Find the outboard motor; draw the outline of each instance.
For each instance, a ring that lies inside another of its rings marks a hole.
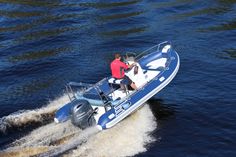
[[[81,100],[77,101],[77,104],[72,107],[72,112],[71,110],[72,115],[71,120],[74,125],[80,127],[78,128],[84,129],[89,127],[95,125],[96,122],[94,118],[94,114],[95,112],[87,100]]]

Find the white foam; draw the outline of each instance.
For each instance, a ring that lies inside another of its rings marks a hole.
[[[100,156],[107,157],[114,156],[112,157],[121,156],[132,156],[141,152],[146,152],[146,144],[150,143],[155,141],[149,133],[155,129],[157,125],[154,117],[148,105],[145,105],[142,109],[133,114],[114,127],[110,129],[103,131],[96,135],[91,138],[89,138],[87,142],[71,152],[68,156],[75,156],[73,157],[82,156]]]
[[[52,114],[60,107],[65,104],[69,102],[69,99],[67,95],[64,95],[54,100],[49,102],[48,105],[44,106],[44,107],[32,110],[27,110],[19,111],[15,113],[11,114],[0,119],[0,132],[4,132],[7,131],[8,128],[15,127],[19,127],[24,125],[28,123],[35,122],[40,122],[44,120],[44,118],[43,120],[44,115],[48,115]]]
[[[155,119],[148,105],[145,106],[125,119],[114,127],[110,129],[99,132],[95,127],[84,130],[83,131],[76,127],[71,124],[70,121],[63,123],[55,124],[57,123],[51,123],[40,127],[36,129],[30,133],[26,136],[14,142],[9,148],[4,151],[4,153],[19,152],[26,156],[35,155],[35,152],[42,153],[42,148],[49,152],[41,154],[41,156],[53,156],[58,155],[61,153],[65,156],[71,157],[76,156],[100,156],[107,157],[114,156],[112,157],[121,156],[132,156],[141,152],[146,152],[146,145],[150,143],[156,141],[150,134],[157,126]],[[33,150],[31,151],[25,151],[23,150]]]
[[[77,134],[82,131],[76,127],[72,125],[70,121],[66,122],[57,124],[53,122],[44,126],[40,127],[37,129],[36,129],[26,136],[14,142],[13,145],[17,145],[21,147],[41,146],[48,146],[53,142],[57,140],[59,140],[67,136]]]

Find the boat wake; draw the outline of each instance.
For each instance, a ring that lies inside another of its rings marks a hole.
[[[6,156],[10,157],[14,156],[56,156],[60,155],[67,156],[112,156],[131,156],[147,150],[146,145],[155,141],[155,140],[150,134],[157,126],[155,119],[148,105],[144,105],[144,107],[134,113],[111,129],[100,131],[94,127],[89,128],[83,131],[72,125],[70,121],[57,124],[53,122],[42,126],[34,130],[27,135],[13,142],[4,150],[0,152],[0,156]],[[64,96],[50,103],[46,107],[33,111],[29,111],[20,113],[15,120],[12,118],[11,124],[18,125],[17,121],[23,125],[30,122],[30,121],[39,120],[43,114],[53,113],[57,108],[63,105],[67,101],[66,96]]]
[[[41,108],[33,110],[21,110],[19,111],[4,117],[0,118],[0,132],[5,133],[10,129],[24,126],[28,124],[40,122],[46,121],[45,120],[53,117],[56,110],[65,104],[69,102],[69,99],[67,95],[64,95],[59,98],[54,100],[54,101],[49,102],[49,104]]]

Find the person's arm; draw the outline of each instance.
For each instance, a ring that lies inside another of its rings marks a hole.
[[[129,65],[128,65],[123,62],[121,62],[121,67],[125,69],[126,71],[129,67]]]
[[[128,65],[128,69],[129,67],[130,69],[134,67],[136,64],[137,63],[133,63],[130,65]]]

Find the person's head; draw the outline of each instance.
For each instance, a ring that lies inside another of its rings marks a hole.
[[[115,54],[115,59],[121,59],[121,55],[118,53]]]

